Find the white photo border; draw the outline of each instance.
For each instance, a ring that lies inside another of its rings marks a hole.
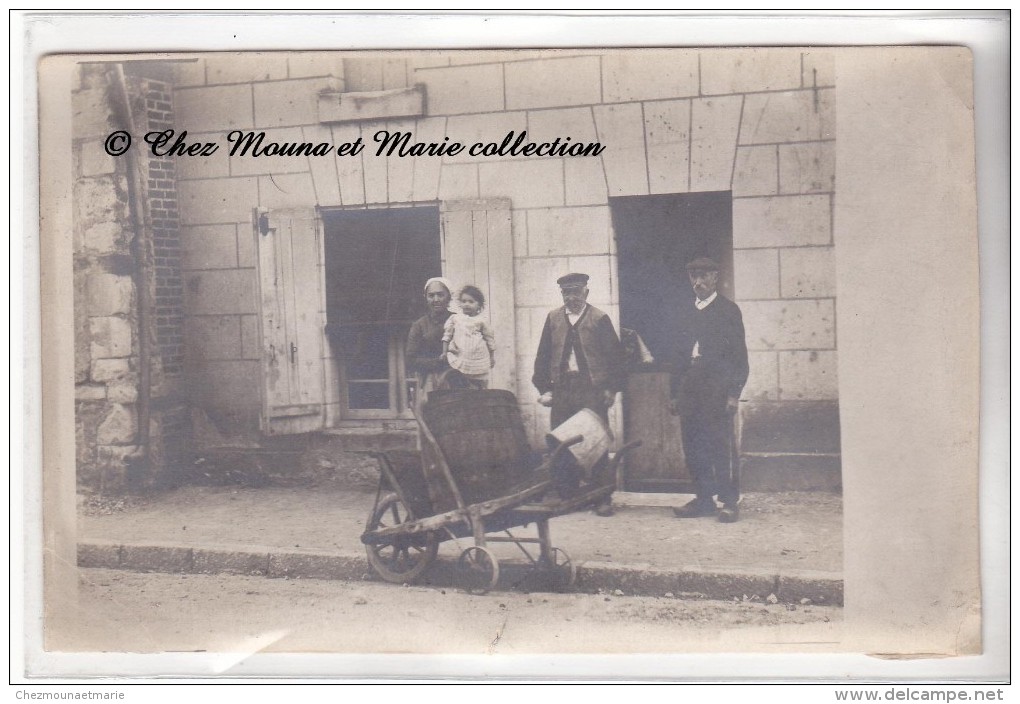
[[[903,13],[762,15],[529,13],[488,15],[423,13],[330,15],[347,30],[324,35],[322,14],[200,14],[177,12],[143,14],[105,13],[17,13],[11,17],[11,86],[11,363],[23,372],[10,390],[13,444],[11,463],[11,682],[26,681],[26,662],[34,675],[69,682],[114,670],[127,679],[160,672],[185,678],[207,671],[215,655],[45,654],[41,648],[41,487],[37,470],[41,463],[39,269],[37,86],[38,59],[51,53],[357,49],[696,46],[862,45],[952,44],[970,47],[974,55],[976,135],[982,313],[980,484],[984,655],[940,660],[892,661],[845,653],[821,656],[759,655],[549,656],[514,657],[253,655],[231,671],[232,676],[305,676],[326,671],[356,676],[428,678],[439,674],[457,677],[606,678],[606,671],[621,679],[677,678],[677,673],[698,672],[698,680],[729,680],[736,671],[749,680],[924,680],[935,681],[992,679],[1008,675],[1009,552],[1009,504],[1000,489],[1008,485],[1008,341],[1009,242],[1008,103],[1009,13]],[[20,566],[25,565],[25,581],[19,582]]]

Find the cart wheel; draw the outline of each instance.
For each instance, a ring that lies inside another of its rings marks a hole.
[[[553,564],[553,568],[561,578],[562,587],[566,589],[572,588],[576,584],[577,572],[576,566],[572,561],[568,553],[563,549],[554,547],[552,550]]]
[[[553,574],[557,588],[565,590],[573,587],[576,581],[577,573],[575,565],[566,551],[560,548],[553,547],[551,551],[551,563],[544,566]]]
[[[393,583],[408,583],[420,576],[436,557],[439,542],[433,531],[423,534],[394,536],[391,542],[367,545],[366,549],[368,561],[376,573],[384,580]],[[370,520],[366,533],[399,525],[413,520],[404,504],[396,494],[389,494],[379,503]]]
[[[485,594],[497,585],[500,572],[498,560],[487,548],[479,546],[470,546],[461,553],[457,566],[461,582],[468,593],[479,594]]]

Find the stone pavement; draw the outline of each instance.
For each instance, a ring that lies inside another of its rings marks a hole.
[[[577,591],[646,595],[698,596],[721,599],[773,599],[793,603],[842,604],[842,509],[839,495],[819,493],[746,494],[741,507],[741,521],[724,525],[711,518],[676,519],[669,507],[687,501],[689,496],[616,493],[616,514],[606,519],[585,511],[558,517],[549,522],[554,546],[567,550],[578,569]],[[360,541],[375,493],[327,486],[291,488],[188,487],[128,501],[111,511],[109,502],[80,507],[78,565],[169,572],[240,573],[293,578],[374,579]],[[442,542],[437,563],[417,581],[424,584],[457,584],[449,568],[470,539]],[[526,561],[513,544],[490,544],[509,573]],[[534,536],[534,526],[513,533]],[[502,580],[499,588],[510,588],[512,580]]]

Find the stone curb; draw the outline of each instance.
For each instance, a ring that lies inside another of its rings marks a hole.
[[[175,573],[256,575],[276,578],[345,580],[350,581],[379,580],[372,571],[365,557],[322,551],[257,547],[241,550],[231,547],[191,547],[167,544],[123,544],[101,541],[82,541],[77,545],[77,560],[80,567]],[[711,570],[689,567],[678,570],[664,570],[645,565],[626,565],[590,561],[578,566],[574,591],[613,594],[619,591],[628,596],[662,596],[666,594],[728,600],[749,598],[764,601],[772,594],[782,603],[799,603],[806,598],[818,605],[843,605],[843,581],[839,573],[798,571],[781,574],[741,569]],[[501,588],[541,590],[541,585],[531,584],[531,571],[524,562],[501,562]],[[440,559],[415,584],[429,586],[457,587],[454,560]]]

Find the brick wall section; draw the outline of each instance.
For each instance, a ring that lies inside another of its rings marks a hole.
[[[183,371],[183,285],[181,275],[181,259],[175,158],[167,156],[159,157],[149,153],[147,157],[148,186],[153,237],[153,250],[155,269],[155,332],[164,374],[171,380],[179,380]],[[164,82],[145,80],[141,87],[145,99],[146,131],[161,131],[173,128],[172,86]]]
[[[192,430],[189,407],[185,392],[184,310],[181,242],[177,188],[176,159],[169,156],[157,156],[145,150],[145,166],[152,233],[152,308],[151,315],[155,345],[153,353],[152,435],[150,439],[150,460],[158,475],[149,478],[162,484],[174,484],[181,478],[192,461]],[[173,83],[142,77],[134,82],[142,114],[145,132],[159,132],[174,128]]]
[[[832,205],[834,191],[835,85],[832,55],[797,49],[715,50],[448,52],[421,52],[398,59],[345,58],[319,54],[256,57],[225,67],[212,57],[181,68],[176,81],[177,125],[200,139],[204,135],[221,140],[230,128],[264,129],[272,141],[329,139],[334,145],[360,137],[369,145],[360,158],[334,159],[334,170],[296,159],[236,159],[222,154],[187,161],[179,176],[188,304],[189,358],[194,356],[194,387],[202,405],[232,433],[257,428],[258,394],[250,382],[259,372],[255,317],[257,309],[250,217],[252,207],[379,206],[470,198],[506,197],[512,200],[516,319],[517,393],[535,442],[548,425],[548,410],[536,405],[530,370],[545,312],[561,303],[554,279],[567,270],[584,270],[593,276],[591,301],[619,321],[617,266],[608,197],[723,190],[733,193],[736,298],[745,315],[752,368],[742,407],[747,435],[760,455],[798,450],[770,445],[769,440],[792,426],[806,453],[838,454],[835,293]],[[374,156],[371,136],[378,129],[411,129],[420,141],[488,141],[525,128],[533,142],[562,134],[607,145],[601,158],[448,158],[389,159]],[[421,119],[319,125],[313,96],[342,78],[348,90],[372,91],[424,84],[428,110]]]

